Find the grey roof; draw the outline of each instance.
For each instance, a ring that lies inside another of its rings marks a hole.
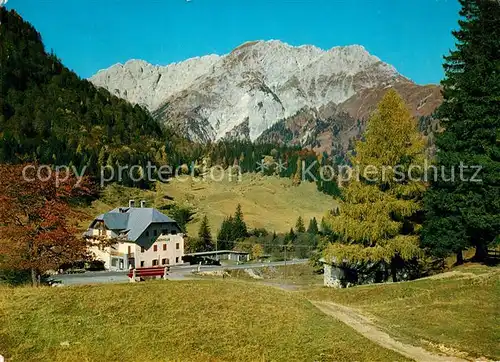
[[[176,221],[158,211],[157,209],[151,208],[137,208],[121,207],[112,210],[104,214],[98,215],[94,221],[103,221],[108,229],[121,233],[126,233],[126,236],[129,241],[136,241],[151,223],[173,223],[177,225]]]

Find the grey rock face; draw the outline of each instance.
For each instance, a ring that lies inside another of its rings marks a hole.
[[[253,141],[278,121],[290,117],[305,108],[318,110],[325,105],[342,103],[355,94],[367,88],[387,86],[406,80],[392,67],[369,53],[359,45],[336,47],[326,51],[313,46],[294,47],[279,41],[258,41],[243,44],[225,56],[210,55],[164,66],[155,66],[140,60],[132,60],[123,65],[118,64],[99,72],[90,79],[95,85],[106,88],[112,93],[133,103],[144,105],[160,120],[175,126],[192,139],[204,142],[220,139],[244,129],[244,135]]]

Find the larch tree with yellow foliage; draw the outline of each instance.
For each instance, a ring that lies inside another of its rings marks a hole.
[[[426,187],[423,176],[424,150],[424,141],[417,128],[417,122],[398,93],[391,89],[385,95],[369,121],[363,139],[356,144],[354,156],[350,157],[353,167],[353,176],[344,190],[338,213],[328,214],[326,221],[339,238],[337,242],[329,244],[325,250],[325,259],[336,264],[384,263],[388,275],[389,269],[395,282],[396,272],[406,261],[416,259],[422,254],[419,245],[419,235],[422,220],[422,198]]]

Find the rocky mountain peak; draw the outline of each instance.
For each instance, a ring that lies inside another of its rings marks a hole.
[[[144,105],[160,120],[171,123],[185,132],[186,136],[202,142],[218,140],[227,136],[235,137],[240,129],[246,129],[242,137],[255,140],[265,131],[279,121],[292,116],[302,109],[318,110],[327,105],[338,105],[368,89],[410,82],[398,73],[394,67],[383,62],[360,45],[340,46],[325,50],[311,45],[293,46],[278,40],[245,42],[226,55],[209,55],[163,66],[153,65],[141,60],[130,60],[123,65],[118,64],[99,72],[90,79],[95,85],[105,87],[111,92],[134,103]]]

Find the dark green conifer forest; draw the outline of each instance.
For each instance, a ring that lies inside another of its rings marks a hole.
[[[460,14],[459,29],[453,32],[456,42],[456,48],[445,57],[445,78],[442,82],[444,101],[437,112],[445,131],[437,135],[436,144],[438,149],[436,163],[438,167],[439,177],[433,181],[426,195],[426,220],[423,231],[423,245],[429,248],[437,257],[456,253],[458,263],[463,262],[462,251],[471,247],[476,247],[476,260],[482,261],[486,258],[488,246],[497,241],[500,234],[500,5],[499,1],[467,0],[460,0],[462,7]]]

